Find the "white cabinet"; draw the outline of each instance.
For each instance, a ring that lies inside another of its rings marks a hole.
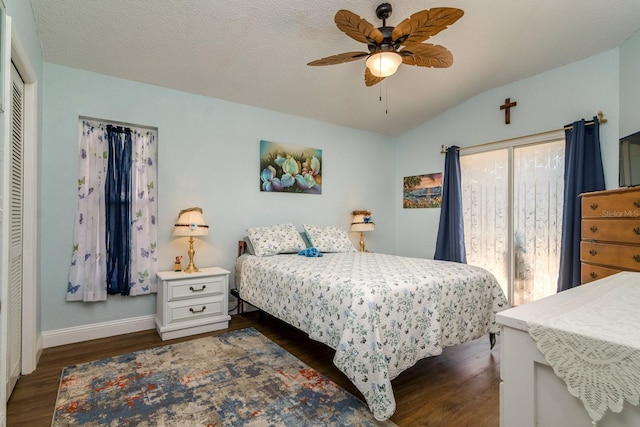
[[[228,313],[228,279],[229,271],[218,267],[203,268],[198,272],[191,273],[168,271],[156,273],[160,282],[158,287],[156,326],[159,334],[164,340],[213,331],[227,328],[230,320]]]
[[[496,319],[501,325],[500,347],[501,351],[500,362],[501,375],[500,394],[500,427],[568,427],[591,426],[592,422],[581,400],[571,395],[565,382],[556,375],[530,335],[528,323],[537,319],[572,300],[584,297],[594,290],[594,286],[611,286],[615,276],[609,277],[498,313]],[[640,407],[632,405],[625,401],[622,413],[608,411],[598,423],[598,427],[617,427],[640,426]]]

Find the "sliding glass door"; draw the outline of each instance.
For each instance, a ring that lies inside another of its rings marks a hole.
[[[518,305],[556,293],[562,221],[564,158],[564,139],[553,140],[521,146],[516,140],[512,145],[486,151],[467,154],[461,152],[462,185],[466,251],[468,263],[484,267],[494,274],[512,303]]]

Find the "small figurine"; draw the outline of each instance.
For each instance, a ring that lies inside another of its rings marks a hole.
[[[175,272],[179,272],[182,271],[182,266],[181,264],[182,256],[177,256],[175,257],[174,270]]]

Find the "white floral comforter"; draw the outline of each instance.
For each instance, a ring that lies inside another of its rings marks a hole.
[[[390,381],[422,358],[440,354],[444,348],[477,338],[489,332],[499,333],[494,315],[508,306],[497,280],[485,269],[465,264],[371,253],[352,252],[327,254],[320,258],[309,258],[295,254],[260,257],[249,255],[241,256],[240,295],[243,300],[308,333],[309,337],[324,343],[336,350],[334,363],[363,394],[376,419],[386,420],[395,412],[395,401]]]

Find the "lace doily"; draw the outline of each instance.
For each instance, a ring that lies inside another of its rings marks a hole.
[[[637,332],[640,328],[640,273],[620,273],[597,283],[588,284],[588,291],[565,303],[557,306],[538,319],[528,322],[529,334],[536,342],[538,348],[554,371],[566,384],[570,393],[581,400],[595,426],[607,411],[622,412],[624,401],[637,406],[640,398],[640,336]]]

